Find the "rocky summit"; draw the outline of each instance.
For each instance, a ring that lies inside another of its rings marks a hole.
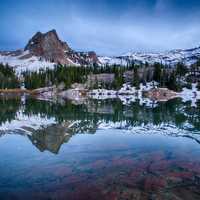
[[[13,68],[19,74],[25,71],[36,71],[50,69],[54,69],[55,64],[69,65],[74,66],[109,66],[113,65],[124,66],[130,65],[133,63],[137,64],[146,63],[150,64],[159,63],[173,67],[179,62],[183,63],[189,67],[200,59],[200,47],[189,49],[182,50],[182,49],[165,52],[157,53],[128,53],[123,55],[110,57],[106,56],[97,56],[94,51],[86,52],[78,52],[74,50],[65,42],[60,39],[55,29],[45,33],[37,32],[28,42],[24,49],[13,51],[8,51],[0,52],[0,63],[7,64]]]
[[[76,64],[85,65],[89,65],[98,62],[98,59],[95,53],[96,52],[76,52],[71,49],[66,42],[61,41],[58,36],[56,30],[52,30],[46,33],[37,32],[29,41],[24,50],[27,51],[27,50],[33,55],[39,57],[41,57],[48,61],[63,64],[72,64],[72,65]]]
[[[56,30],[52,30],[46,33],[37,32],[28,42],[24,49],[15,51],[8,51],[0,52],[0,63],[7,64],[12,67],[18,72],[20,73],[24,71],[37,71],[41,69],[53,68],[55,64],[78,66],[99,65],[100,63],[99,59],[94,51],[86,52],[78,52],[71,49],[67,43],[60,40]]]
[[[44,58],[49,61],[52,62],[58,62],[62,64],[68,64],[69,62],[65,54],[66,52],[70,52],[72,51],[67,44],[67,43],[61,41],[58,36],[55,30],[53,30],[43,34],[41,32],[37,32],[29,41],[24,50],[26,51],[28,50],[32,55]]]

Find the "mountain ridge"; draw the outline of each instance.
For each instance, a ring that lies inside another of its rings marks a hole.
[[[78,52],[71,49],[67,43],[62,41],[59,37],[55,29],[54,29],[45,33],[37,32],[28,42],[24,49],[13,51],[0,51],[0,63],[7,64],[14,68],[18,72],[20,73],[24,71],[37,71],[40,69],[53,68],[55,64],[69,65],[78,66],[85,66],[97,64],[100,64],[97,56],[94,51],[84,52]]]
[[[200,47],[196,47],[188,49],[178,49],[157,53],[128,52],[128,53],[117,56],[98,56],[94,51],[86,52],[79,52],[74,50],[65,42],[60,39],[55,29],[54,29],[44,33],[38,32],[29,40],[24,49],[13,51],[0,51],[0,63],[7,64],[14,68],[14,70],[20,73],[24,71],[37,71],[41,69],[53,68],[57,64],[67,65],[80,66],[116,65],[120,65],[125,66],[130,65],[133,63],[139,64],[144,63],[154,64],[156,62],[171,66],[175,65],[179,62],[182,62],[189,66],[197,61],[200,57]]]
[[[200,59],[200,47],[194,47],[196,48],[186,49],[177,49],[163,52],[153,53],[132,52],[130,52],[123,54],[119,56],[114,56],[110,57],[102,56],[99,58],[101,62],[107,65],[117,64],[120,65],[125,65],[130,64],[133,62],[137,64],[140,63],[146,63],[152,64],[156,62],[161,63],[165,65],[169,65],[171,66],[177,64],[178,62],[182,62],[188,66],[189,66],[194,63],[199,59]]]

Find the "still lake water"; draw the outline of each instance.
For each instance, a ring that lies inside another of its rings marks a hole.
[[[76,105],[69,102],[54,103],[30,99],[11,99],[0,99],[0,200],[30,200],[34,199],[49,200],[154,200],[200,200],[200,101],[196,107],[191,107],[191,102],[184,103],[179,99],[172,100],[167,102],[149,106],[141,105],[137,102],[125,106],[118,100],[88,101],[81,105]]]

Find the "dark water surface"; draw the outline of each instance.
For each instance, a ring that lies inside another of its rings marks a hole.
[[[30,200],[34,199],[55,200],[144,200],[200,200],[200,103],[195,107],[191,107],[191,102],[182,103],[180,99],[173,100],[166,103],[160,103],[156,106],[150,106],[140,105],[136,102],[129,105],[123,105],[119,100],[95,101],[88,101],[81,105],[75,105],[69,102],[59,103],[46,102],[32,99],[0,99],[0,200]]]

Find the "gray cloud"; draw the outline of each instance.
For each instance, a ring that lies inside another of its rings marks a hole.
[[[96,3],[83,5],[80,3],[75,4],[71,0],[66,4],[64,0],[57,3],[50,1],[50,3],[33,5],[21,4],[16,7],[13,6],[8,14],[5,7],[3,14],[0,15],[3,20],[1,23],[2,30],[0,33],[0,49],[11,49],[23,47],[31,36],[37,31],[45,32],[51,29],[55,28],[63,40],[67,41],[72,48],[78,50],[94,50],[98,53],[103,55],[108,54],[112,55],[124,53],[128,51],[163,51],[176,48],[188,48],[199,45],[200,41],[199,37],[200,33],[199,19],[200,13],[196,8],[191,7],[192,13],[185,6],[179,10],[177,6],[181,0],[174,0],[178,3],[175,6],[171,0],[155,0],[150,3],[144,0],[140,1],[135,0],[135,4],[124,4],[119,2],[115,4],[108,4],[97,1]]]

